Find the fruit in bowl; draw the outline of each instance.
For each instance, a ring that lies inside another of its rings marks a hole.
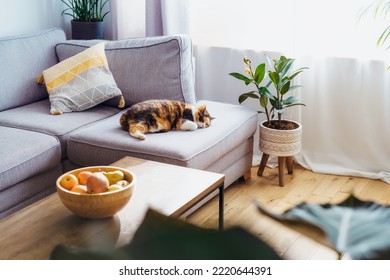
[[[103,218],[113,216],[126,205],[132,196],[135,185],[135,177],[133,173],[126,169],[113,166],[93,166],[76,169],[65,173],[58,178],[56,182],[57,192],[61,200],[66,207],[75,214],[87,218]]]
[[[88,193],[94,194],[100,193],[107,192],[110,185],[110,183],[106,176],[104,172],[93,172],[87,179],[86,185]]]

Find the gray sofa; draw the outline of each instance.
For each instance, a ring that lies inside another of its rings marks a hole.
[[[46,69],[96,43],[96,41],[75,41],[67,40],[63,31],[59,29],[51,29],[23,36],[0,38],[0,218],[4,218],[14,212],[54,192],[56,179],[65,171],[82,166],[97,165],[107,165],[127,155],[152,160],[188,167],[224,173],[226,177],[225,183],[227,187],[251,169],[253,149],[253,138],[257,125],[257,113],[241,106],[206,100],[197,100],[195,94],[191,40],[185,35],[130,39],[119,41],[107,41],[105,50],[110,69],[125,99],[127,107],[137,102],[153,98],[162,98],[178,100],[190,103],[206,104],[209,112],[215,119],[210,127],[192,132],[174,132],[154,134],[148,134],[145,142],[132,138],[119,127],[119,118],[124,109],[118,109],[116,100],[110,100],[85,111],[53,115],[49,113],[50,103],[45,86],[36,83],[36,78]]]

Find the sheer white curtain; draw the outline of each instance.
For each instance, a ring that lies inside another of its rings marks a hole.
[[[145,10],[145,0],[110,0],[110,9],[112,37],[113,40],[123,39],[131,37],[141,37],[145,36],[145,19],[146,15]]]
[[[311,68],[301,75],[299,84],[305,86],[298,92],[307,106],[288,111],[284,116],[300,121],[303,126],[303,145],[301,154],[296,156],[296,160],[302,165],[317,172],[361,176],[383,180],[390,183],[390,71],[385,71],[389,62],[390,53],[376,47],[376,41],[384,26],[380,19],[367,17],[358,23],[357,18],[360,9],[371,2],[366,0],[334,0],[322,1],[300,0],[243,0],[237,1],[211,0],[146,0],[146,35],[158,35],[186,33],[191,36],[194,44],[196,63],[196,84],[198,98],[237,103],[238,94],[249,91],[244,85],[228,76],[229,72],[243,70],[242,58],[248,55],[256,64],[264,61],[264,53],[271,57],[282,54],[296,58],[296,67],[307,66]],[[249,102],[242,104],[256,110],[257,103]]]

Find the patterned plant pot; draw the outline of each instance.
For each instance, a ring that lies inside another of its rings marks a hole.
[[[269,128],[263,125],[264,122],[260,124],[260,133],[259,150],[266,154],[281,157],[289,157],[298,154],[301,150],[301,143],[302,127],[300,123],[293,121],[289,121],[297,124],[299,128],[288,130],[282,130]]]

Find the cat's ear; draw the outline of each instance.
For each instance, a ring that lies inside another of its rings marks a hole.
[[[198,107],[198,110],[202,112],[205,112],[206,108],[206,105],[202,105]]]

